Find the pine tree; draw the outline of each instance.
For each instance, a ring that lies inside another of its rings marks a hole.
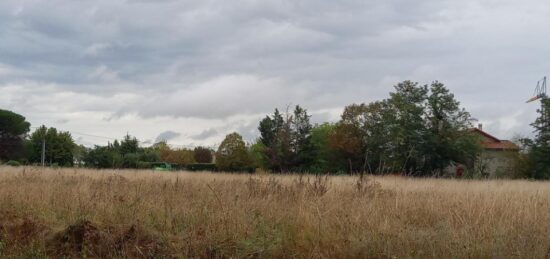
[[[306,110],[297,105],[293,113],[286,112],[284,118],[277,108],[272,116],[266,116],[260,123],[258,128],[261,134],[259,141],[263,146],[262,151],[264,156],[261,160],[266,162],[268,169],[278,172],[299,171],[303,171],[307,169],[314,156],[311,144],[311,132],[312,126],[310,122],[310,116]]]
[[[313,127],[310,121],[310,115],[308,115],[307,110],[302,108],[298,104],[295,108],[290,127],[291,131],[291,160],[292,162],[290,170],[295,171],[305,171],[313,161],[315,156],[315,152],[311,143],[311,131]]]
[[[25,117],[10,111],[0,109],[0,161],[5,160],[18,159],[23,157],[23,136],[26,135],[30,127],[30,123],[26,121]]]
[[[537,179],[550,179],[550,111],[548,110],[550,107],[550,99],[546,97],[541,99],[541,108],[537,110],[539,117],[531,125],[535,128],[536,136],[534,143],[531,149],[530,156],[533,164],[533,168],[531,177]]]

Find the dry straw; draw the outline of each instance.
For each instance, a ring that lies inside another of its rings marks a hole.
[[[230,257],[290,257],[351,258],[364,257],[387,258],[499,258],[503,257],[532,258],[550,257],[550,183],[529,181],[416,179],[392,176],[360,178],[347,176],[247,175],[180,172],[176,173],[121,170],[49,169],[25,167],[0,167],[0,257],[48,256],[53,257],[200,257],[207,258]]]

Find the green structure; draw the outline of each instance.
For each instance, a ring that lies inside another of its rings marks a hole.
[[[156,162],[151,164],[153,170],[158,171],[172,171],[173,169],[172,165],[170,163],[160,162]]]

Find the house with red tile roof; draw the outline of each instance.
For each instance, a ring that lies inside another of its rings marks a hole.
[[[490,176],[496,176],[508,173],[512,170],[513,156],[520,151],[520,147],[511,141],[507,140],[502,140],[484,131],[483,131],[481,123],[477,128],[470,129],[480,137],[481,145],[483,150],[476,164],[477,169],[483,174]]]

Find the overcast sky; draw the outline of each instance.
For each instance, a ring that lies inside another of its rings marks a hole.
[[[231,131],[239,131],[248,141],[256,138],[258,120],[274,109],[299,104],[308,109],[315,122],[336,121],[345,105],[386,98],[396,82],[409,79],[425,85],[436,79],[446,84],[465,108],[484,124],[485,130],[501,138],[513,138],[516,134],[531,135],[530,123],[535,119],[538,103],[525,104],[532,94],[537,81],[550,72],[550,6],[545,0],[428,0],[424,1],[396,0],[277,0],[192,1],[130,0],[80,1],[70,0],[1,0],[0,5],[0,109],[8,109],[26,116],[33,126],[45,125],[72,132],[78,142],[87,145],[107,143],[108,139],[94,136],[119,138],[128,133],[137,136],[145,145],[164,138],[170,143],[184,145],[216,145]]]

